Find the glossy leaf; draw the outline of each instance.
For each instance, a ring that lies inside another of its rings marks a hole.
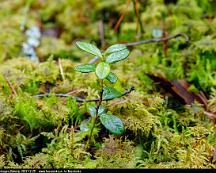
[[[114,73],[110,72],[106,79],[112,83],[113,83],[117,82],[118,78],[117,77]]]
[[[96,65],[94,64],[81,64],[83,65],[76,66],[75,69],[77,71],[84,73],[94,72],[96,68]]]
[[[108,76],[110,72],[110,68],[109,64],[105,62],[102,62],[98,64],[96,68],[96,74],[99,79],[104,79]]]
[[[116,52],[111,54],[106,58],[106,62],[110,63],[114,63],[125,59],[128,57],[129,53],[128,49],[124,49],[124,50]]]
[[[92,117],[96,117],[96,106],[95,105],[91,105],[87,108],[89,108],[89,112]],[[105,107],[101,105],[99,108],[98,113],[98,115],[100,115],[106,112],[106,108]]]
[[[125,49],[127,49],[127,47],[123,44],[116,44],[114,45],[113,45],[108,48],[107,49],[104,53],[106,54],[110,54],[116,52],[121,51]]]
[[[103,97],[102,95],[103,100],[108,100],[120,97],[122,94],[118,91],[115,89],[111,87],[105,87],[103,91]]]
[[[106,113],[106,108],[105,107],[101,105],[99,108],[98,113],[100,115]]]
[[[77,47],[78,47],[83,50],[89,53],[99,57],[102,57],[102,53],[101,52],[95,45],[88,43],[77,41],[79,42],[76,42]]]
[[[96,106],[94,105],[90,105],[89,107],[88,105],[89,112],[92,117],[95,117],[96,115]]]
[[[117,117],[113,115],[103,114],[100,116],[100,120],[101,122],[105,127],[105,128],[109,130],[111,133],[119,135],[123,133],[124,131],[124,127],[123,123],[120,118]]]

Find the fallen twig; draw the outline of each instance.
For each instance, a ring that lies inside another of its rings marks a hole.
[[[56,96],[57,97],[72,97],[71,95],[67,93],[65,94],[54,94],[47,93],[43,94],[38,94],[32,97],[39,98],[46,97],[52,95]],[[78,97],[73,97],[75,98],[77,102],[96,102],[100,100],[99,98],[89,99],[85,99]],[[133,87],[132,86],[129,90],[125,90],[125,92],[119,97],[122,97],[129,94],[136,89]],[[104,99],[101,101],[105,101],[112,100],[114,99]]]
[[[164,38],[155,38],[147,40],[138,41],[136,42],[126,43],[123,45],[130,46],[135,46],[143,44],[147,44],[159,42],[163,42],[169,40],[174,39],[178,37],[184,37],[186,42],[189,42],[189,38],[186,34],[180,33],[176,34],[175,35]]]

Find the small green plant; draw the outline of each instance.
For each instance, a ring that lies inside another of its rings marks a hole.
[[[76,67],[75,66],[75,70],[80,72],[82,73],[86,73],[95,72],[96,77],[98,78],[101,90],[100,91],[100,98],[96,101],[97,105],[91,105],[87,108],[89,108],[89,112],[93,121],[93,124],[91,128],[88,140],[86,146],[86,150],[89,146],[89,142],[90,144],[93,132],[98,120],[99,119],[106,129],[107,129],[112,133],[118,135],[122,134],[124,131],[124,127],[123,123],[120,118],[117,117],[113,115],[109,114],[106,113],[106,109],[102,104],[103,101],[111,100],[122,96],[121,92],[118,91],[114,88],[110,86],[105,86],[105,82],[103,81],[107,80],[111,83],[115,83],[118,79],[115,73],[111,72],[111,64],[118,62],[127,58],[129,54],[129,50],[127,48],[124,44],[116,44],[109,47],[105,52],[101,52],[97,47],[89,43],[81,42],[76,42],[77,47],[85,51],[98,57],[99,59],[99,63],[97,64],[83,64]]]

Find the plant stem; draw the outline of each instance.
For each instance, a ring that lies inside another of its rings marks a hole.
[[[85,147],[85,150],[87,150],[89,146],[89,144],[91,141],[92,136],[94,128],[95,128],[96,123],[99,116],[98,111],[99,113],[99,109],[103,100],[102,95],[103,97],[103,80],[101,80],[101,87],[100,98],[97,105],[96,110],[96,115],[93,122],[93,125],[90,132],[88,140]]]

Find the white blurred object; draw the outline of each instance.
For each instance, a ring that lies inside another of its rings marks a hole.
[[[41,35],[39,28],[36,26],[34,26],[30,28],[25,32],[27,36],[38,39],[40,39]]]
[[[29,28],[25,33],[27,37],[27,41],[22,44],[22,53],[29,57],[30,60],[34,61],[39,62],[39,60],[36,54],[35,49],[35,48],[39,46],[40,42],[41,34],[40,29],[36,26],[32,26],[34,27]]]
[[[152,36],[155,38],[161,38],[163,34],[162,30],[158,28],[154,28],[152,31]]]

